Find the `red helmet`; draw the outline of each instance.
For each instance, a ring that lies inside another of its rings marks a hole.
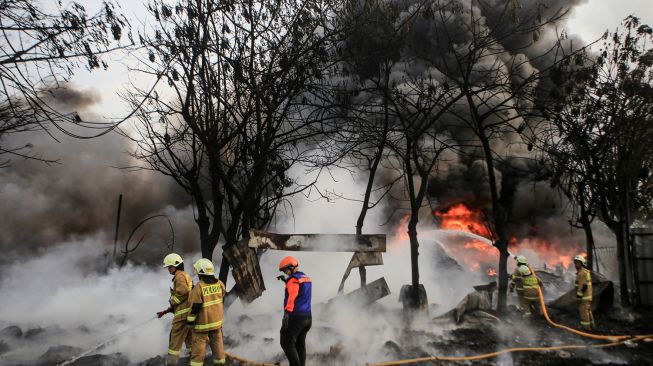
[[[298,262],[294,257],[290,256],[286,256],[280,261],[279,265],[279,269],[280,271],[286,268],[291,267],[298,267]]]

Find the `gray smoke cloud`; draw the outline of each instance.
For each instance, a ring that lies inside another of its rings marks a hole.
[[[0,198],[3,208],[0,212],[0,248],[8,252],[26,253],[40,247],[46,247],[67,240],[93,235],[104,234],[104,244],[113,244],[119,193],[123,195],[119,243],[123,244],[137,223],[150,215],[165,214],[171,219],[175,232],[175,240],[179,249],[191,250],[197,247],[198,240],[189,199],[173,181],[152,171],[130,171],[117,168],[137,165],[125,152],[132,149],[118,134],[108,134],[97,139],[81,140],[65,136],[52,127],[51,132],[54,138],[39,130],[8,135],[8,143],[19,147],[29,142],[33,147],[33,153],[48,159],[56,159],[59,163],[47,164],[39,161],[15,159],[11,166],[0,171]],[[101,98],[95,90],[79,90],[69,87],[48,93],[51,104],[64,113],[77,112],[83,121],[102,119],[93,112],[93,107]],[[132,240],[133,246],[144,233],[147,238],[132,258],[145,258],[147,252],[154,249],[158,255],[166,250],[165,244],[171,241],[170,229],[166,220],[156,219],[145,225]]]

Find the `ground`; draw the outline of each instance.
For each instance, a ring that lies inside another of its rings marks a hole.
[[[461,324],[454,324],[453,319],[435,319],[430,315],[415,321],[414,327],[398,332],[379,347],[382,354],[375,358],[388,361],[434,356],[468,356],[499,351],[503,349],[517,347],[541,347],[565,345],[597,345],[605,342],[583,338],[575,334],[552,327],[542,317],[524,319],[512,308],[510,313],[502,317],[500,321],[493,321],[473,315],[467,316]],[[539,352],[520,352],[462,364],[485,365],[547,366],[552,365],[653,365],[653,340],[615,347]],[[653,334],[653,309],[624,310],[614,307],[609,312],[596,315],[597,325],[595,333],[611,335],[630,334]],[[362,349],[353,350],[347,344],[339,343],[337,331],[317,324],[312,331],[314,337],[325,337],[324,342],[331,345],[325,352],[309,352],[307,365],[362,365],[361,358],[368,350]],[[75,366],[116,366],[120,365],[141,366],[158,366],[164,364],[162,355],[137,363],[131,363],[121,354],[106,355],[95,355],[84,357],[71,364]],[[56,365],[78,354],[79,350],[72,347],[57,346],[51,349],[32,363],[22,365],[39,366]],[[256,342],[257,334],[240,333],[226,336],[225,345],[228,350],[244,343]],[[360,311],[374,311],[376,316],[402,318],[405,314],[399,309],[385,309],[380,306],[373,306]],[[557,322],[572,327],[577,324],[574,315],[551,310],[551,315]],[[287,364],[279,348],[279,353],[271,359],[258,359],[265,362]],[[433,361],[419,363],[415,365],[458,365],[462,362]],[[258,321],[242,315],[237,321],[242,323]],[[3,331],[6,336],[17,336],[15,331]],[[264,338],[273,347],[277,340]],[[238,362],[229,360],[227,365],[242,365]],[[187,359],[182,359],[182,365],[187,365]],[[211,360],[207,358],[207,365],[211,365]]]

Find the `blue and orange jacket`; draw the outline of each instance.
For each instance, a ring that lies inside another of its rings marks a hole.
[[[291,315],[311,315],[311,294],[312,286],[311,279],[302,272],[294,272],[286,282],[284,302],[284,311]]]

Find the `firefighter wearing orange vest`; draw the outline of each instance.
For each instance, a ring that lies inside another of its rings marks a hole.
[[[156,313],[159,318],[168,313],[174,313],[171,331],[169,337],[169,345],[166,360],[166,365],[177,365],[178,363],[182,346],[185,342],[187,350],[190,352],[191,348],[191,331],[186,325],[186,318],[190,310],[190,305],[188,301],[189,294],[193,286],[191,277],[184,270],[183,258],[174,252],[166,256],[163,261],[163,267],[167,268],[169,272],[173,277],[172,281],[173,285],[170,290],[169,307],[165,310]]]
[[[285,283],[284,312],[280,334],[280,344],[289,361],[289,366],[305,366],[306,362],[306,355],[305,340],[308,332],[312,326],[311,303],[312,282],[310,278],[298,270],[298,261],[294,258],[289,256],[284,258],[280,261],[279,268],[287,277],[283,279]]]
[[[586,267],[587,263],[585,257],[578,254],[574,259],[574,264],[577,271],[575,288],[576,290],[576,302],[577,300],[580,319],[580,327],[587,330],[594,328],[594,320],[591,307],[592,297],[592,282],[590,270]]]
[[[226,292],[225,285],[219,280],[214,277],[215,271],[213,264],[209,259],[203,258],[194,263],[194,268],[200,281],[192,290],[189,299],[191,306],[190,314],[187,318],[188,325],[192,330],[192,349],[190,366],[202,366],[204,361],[207,342],[212,352],[214,365],[223,365],[227,362],[224,349],[222,328],[223,322],[223,298]]]

